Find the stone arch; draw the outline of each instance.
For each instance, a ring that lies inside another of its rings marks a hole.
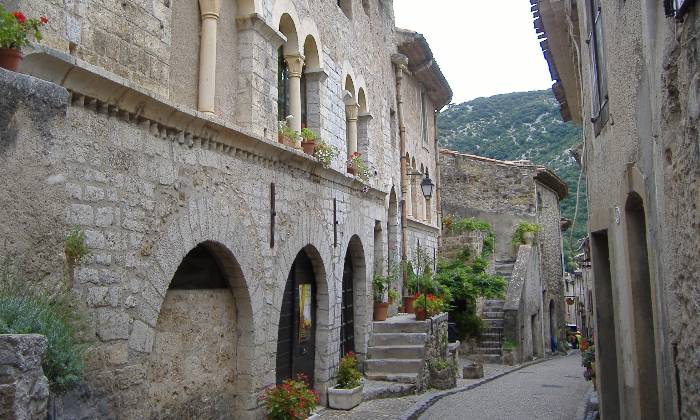
[[[557,342],[557,332],[556,307],[554,299],[550,299],[548,307],[548,326],[547,337],[549,337],[549,345],[552,352],[556,351],[558,343]]]
[[[362,91],[365,97],[364,102],[365,102],[364,106],[365,110],[359,112],[367,114],[370,113],[370,105],[369,99],[367,96],[367,88],[366,83],[362,74],[356,74],[356,77],[354,78],[355,84],[355,97],[358,98],[358,105],[359,101],[360,91]]]
[[[343,63],[341,77],[341,92],[343,92],[348,88],[346,88],[348,77],[352,82],[352,89],[348,91],[353,99],[357,97],[355,89],[355,82],[356,78],[355,76],[355,72],[350,63],[346,59]]]
[[[359,108],[359,113],[362,114],[366,114],[368,113],[368,109],[366,96],[364,87],[363,89],[361,86],[358,90],[357,100]]]
[[[285,55],[300,54],[304,47],[300,45],[300,42],[297,29],[298,27],[297,21],[295,21],[289,13],[285,13],[280,17],[278,29],[286,37],[286,41],[282,47]]]
[[[324,63],[323,46],[319,32],[315,22],[313,19],[307,17],[302,21],[300,31],[299,33],[303,35],[299,38],[303,41],[303,49],[307,67],[312,70],[324,69]]]
[[[352,277],[353,299],[353,304],[355,351],[358,355],[362,356],[366,353],[367,343],[367,330],[369,309],[367,303],[367,269],[365,251],[361,240],[358,235],[353,235],[348,243],[344,257],[349,260],[352,265],[353,279]]]
[[[222,415],[216,410],[246,412],[255,406],[254,364],[255,330],[253,323],[253,310],[244,274],[236,258],[227,246],[217,241],[207,240],[196,244],[182,259],[170,281],[166,282],[167,289],[159,303],[154,304],[159,307],[150,349],[144,348],[148,356],[146,367],[148,386],[148,398],[153,401],[152,409],[158,412],[165,410],[176,416],[182,410],[204,416],[215,416]],[[185,385],[192,394],[183,399],[157,379],[158,374],[164,374],[181,380],[166,382],[178,389]],[[209,354],[201,354],[197,347],[208,344],[219,343],[219,356],[208,358]],[[135,320],[130,343],[138,342],[148,328]],[[203,323],[201,315],[205,312],[211,315],[212,309],[221,312]],[[215,400],[218,404],[199,404],[200,400]],[[212,366],[217,373],[211,377]],[[207,271],[206,261],[211,262]]]
[[[345,98],[346,105],[355,104],[357,103],[357,97],[355,93],[355,84],[353,78],[351,74],[347,74],[343,80],[343,90],[345,94],[350,96]]]

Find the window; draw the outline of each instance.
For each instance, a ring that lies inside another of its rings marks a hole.
[[[591,121],[594,125],[595,135],[597,136],[607,121],[609,116],[608,105],[608,93],[606,75],[606,69],[604,53],[601,0],[587,0],[586,4],[588,27],[588,35],[587,42],[590,52],[591,68],[590,72],[591,76]]]
[[[427,144],[428,138],[428,120],[426,102],[425,92],[421,89],[420,98],[420,106],[421,118],[422,138],[423,142]]]
[[[283,47],[280,47],[278,51],[278,120],[281,121],[285,119],[289,114],[289,70],[284,56]]]

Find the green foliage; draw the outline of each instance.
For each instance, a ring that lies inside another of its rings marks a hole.
[[[85,241],[85,233],[75,226],[66,236],[64,243],[64,251],[67,261],[72,265],[76,265],[80,263],[82,259],[89,255],[89,250]]]
[[[6,11],[2,5],[0,5],[0,48],[20,49],[21,47],[29,45],[31,36],[37,41],[41,41],[42,37],[40,30],[41,26],[45,25],[49,21],[45,16],[38,19],[27,19],[22,12],[16,11],[11,13]]]
[[[356,356],[353,352],[350,352],[340,360],[337,375],[337,388],[344,389],[352,389],[358,387],[361,383],[362,374],[360,372],[358,368],[358,362]]]
[[[42,367],[53,391],[67,388],[81,380],[83,372],[83,357],[87,346],[78,342],[77,333],[79,331],[81,318],[76,309],[70,293],[62,289],[53,293],[48,292],[36,285],[37,281],[29,280],[21,274],[18,266],[8,259],[4,260],[0,269],[0,334],[40,334],[46,336],[48,341],[47,353],[42,363]]]
[[[451,104],[439,114],[438,123],[440,146],[453,150],[503,160],[528,159],[535,163],[548,166],[569,185],[569,195],[560,203],[562,217],[574,220],[577,187],[581,171],[578,165],[567,151],[582,142],[580,128],[561,120],[557,103],[550,89],[542,91],[521,92],[476,99],[460,104]],[[576,243],[586,235],[586,224],[587,210],[585,178],[581,178],[579,195],[579,207],[572,230],[565,233],[565,251],[568,256],[573,256]]]
[[[505,340],[502,346],[503,349],[506,350],[515,350],[517,347],[517,343],[511,340]]]
[[[268,415],[268,419],[273,420],[302,420],[308,418],[315,407],[319,400],[318,396],[314,390],[310,389],[307,383],[308,379],[304,374],[299,374],[297,380],[287,379],[281,384],[267,389],[260,398],[264,400]]]
[[[541,225],[524,221],[519,223],[512,237],[512,242],[513,246],[517,248],[520,244],[525,244],[524,233],[530,233],[535,234],[541,231]]]
[[[398,301],[400,297],[399,293],[395,290],[393,289],[389,289],[388,294],[388,299],[390,304],[393,304]]]
[[[467,231],[481,231],[484,235],[484,242],[481,257],[488,257],[493,253],[495,244],[495,236],[491,226],[488,222],[474,218],[463,218],[457,219],[451,215],[447,215],[443,220],[443,229],[446,233],[453,234],[458,234]],[[467,247],[462,252],[462,258],[466,260],[469,257],[470,251]]]
[[[368,164],[364,161],[359,152],[354,152],[348,160],[347,164],[355,168],[357,178],[364,183],[367,183],[372,174]]]
[[[385,293],[389,292],[389,299],[392,300],[392,294],[396,299],[396,294],[397,292],[390,288],[393,281],[398,279],[399,272],[398,267],[394,266],[389,268],[387,276],[384,276],[377,274],[373,277],[372,285],[373,289],[373,293],[375,302],[384,302]]]
[[[425,311],[427,318],[444,312],[449,309],[449,305],[446,300],[449,296],[441,297],[430,293],[428,294],[418,294],[415,301],[413,302],[413,306],[415,310],[421,310]]]
[[[442,371],[448,369],[450,366],[449,362],[446,359],[442,358],[437,358],[429,360],[429,365],[432,370],[437,371]]]
[[[330,167],[332,160],[336,158],[339,154],[339,150],[334,146],[328,144],[324,141],[320,139],[316,139],[316,144],[313,155],[320,162],[323,167]]]
[[[302,128],[300,135],[303,139],[305,141],[313,141],[317,140],[318,137],[316,133],[312,130],[308,128]]]

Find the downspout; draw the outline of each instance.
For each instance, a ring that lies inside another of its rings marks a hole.
[[[440,177],[441,179],[439,157],[440,153],[438,141],[438,128],[437,123],[439,111],[437,108],[434,112],[434,133],[435,167],[435,209],[437,217],[436,218],[436,225],[440,230],[438,237],[438,248],[440,248],[442,236],[441,228],[442,212],[440,195],[441,185]]]
[[[407,260],[407,225],[408,221],[406,209],[406,197],[408,193],[408,183],[406,155],[406,146],[405,142],[406,136],[406,130],[403,113],[402,78],[408,64],[408,59],[405,55],[399,54],[394,54],[391,59],[396,71],[396,92],[397,114],[399,129],[400,177],[400,182],[401,198],[400,202],[401,220],[401,257],[402,267],[404,267]],[[408,295],[408,278],[404,269],[402,269],[402,278],[404,295]]]

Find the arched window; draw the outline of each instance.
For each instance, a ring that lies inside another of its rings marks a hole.
[[[283,120],[290,114],[289,103],[289,75],[288,66],[284,57],[284,52],[283,47],[280,47],[278,51],[278,120]]]

